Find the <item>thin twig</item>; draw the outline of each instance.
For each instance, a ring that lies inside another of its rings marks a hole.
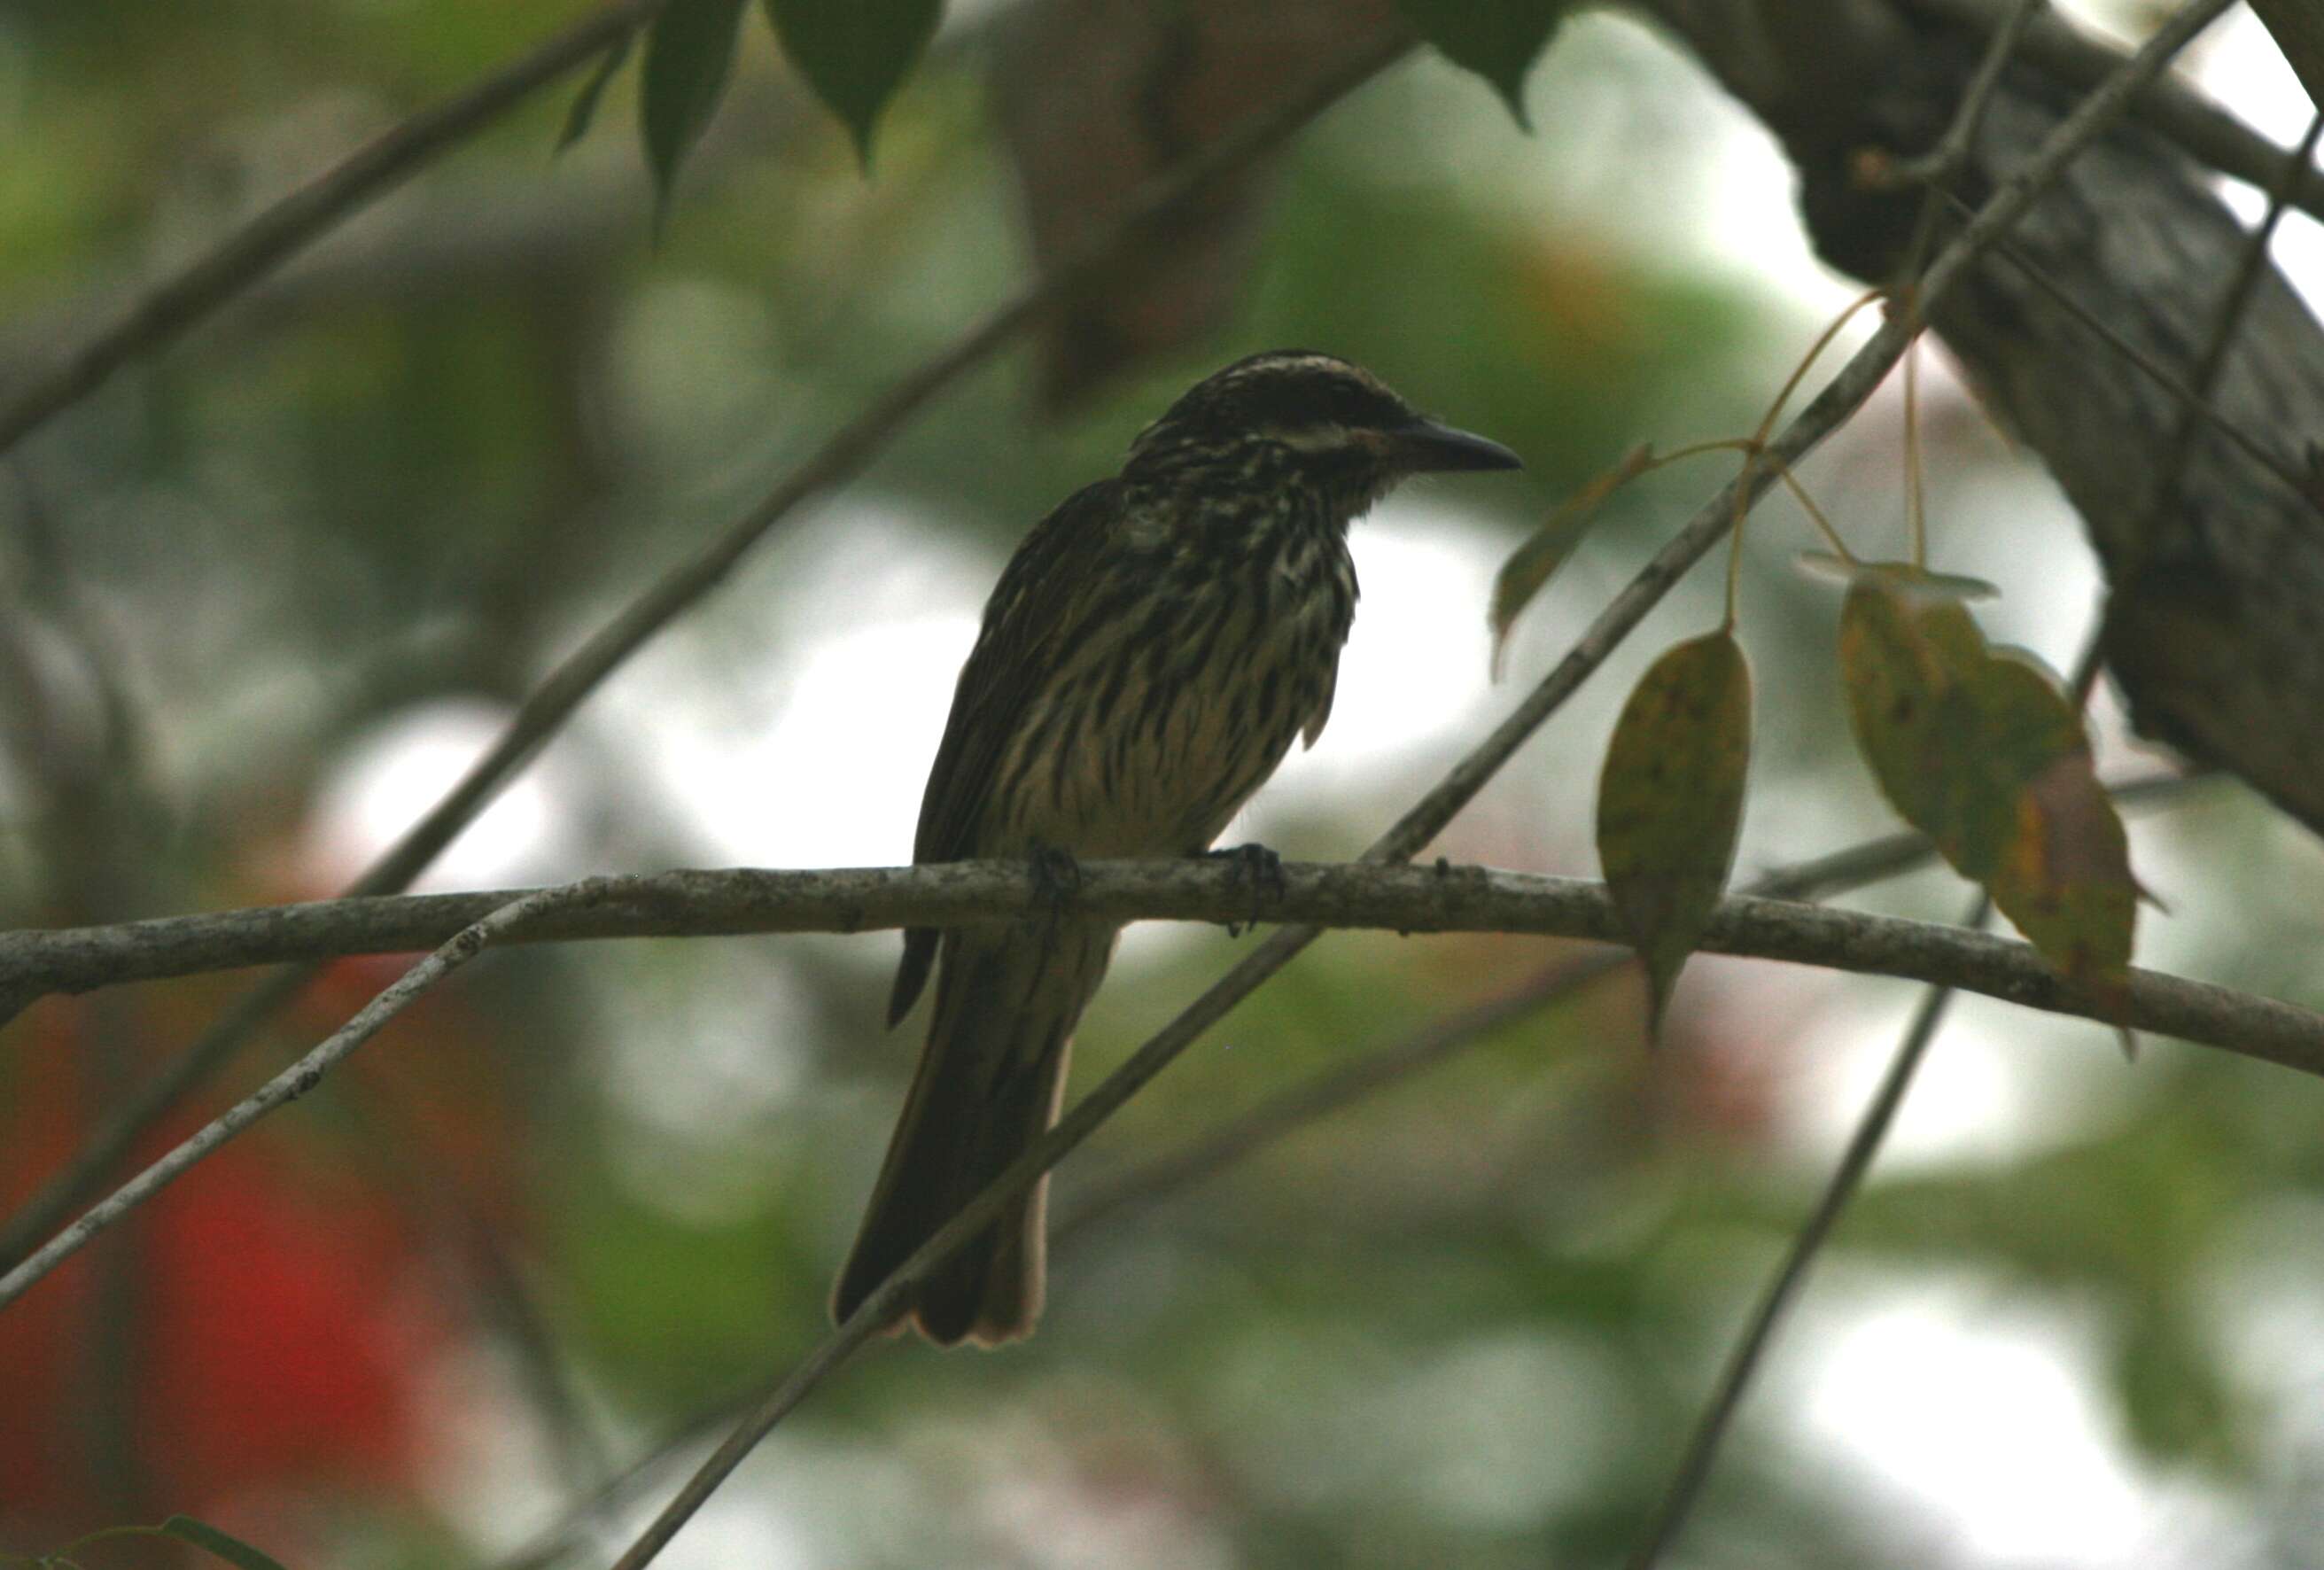
[[[1746,891],[1778,900],[1812,900],[1866,885],[1928,864],[1935,855],[1925,836],[1907,832],[1871,841],[1768,873],[1748,887]],[[2229,778],[2216,771],[2153,774],[2107,787],[2107,793],[2121,809],[2174,804],[2186,794],[2220,785]]]
[[[453,150],[534,92],[595,57],[660,10],[669,0],[618,0],[460,94],[420,113],[383,134],[237,228],[198,258],[134,302],[113,321],[61,358],[0,411],[0,453],[93,391],[118,369],[170,344],[348,216],[389,192],[440,156]]]
[[[2324,110],[2312,116],[2298,146],[2285,157],[2282,170],[2268,194],[2268,206],[2248,239],[2235,272],[2222,292],[2205,346],[2189,378],[2187,392],[2163,465],[2158,474],[2151,510],[2153,522],[2174,504],[2202,422],[2244,316],[2267,263],[2270,245],[2301,175],[2310,169],[2320,137],[2324,137]]]
[[[2306,494],[2306,485],[2301,472],[2227,419],[2174,371],[2135,345],[2068,291],[2015,245],[2005,240],[1996,246],[1994,254],[2013,265],[2063,311],[2132,366],[2172,395],[2187,412],[2204,422],[2243,451],[2253,462],[2296,493]],[[1967,204],[1947,192],[1946,201],[1962,215],[1970,211]]]
[[[2258,189],[2269,189],[2280,168],[2282,150],[2200,90],[2181,79],[2163,78],[2144,86],[2133,98],[2127,116],[2177,146],[2196,162]],[[2050,10],[2031,17],[2019,49],[2020,58],[2059,82],[2088,90],[2110,78],[2126,59],[2118,47],[2083,33]],[[1989,33],[2003,23],[2010,0],[1903,0],[1904,6],[1972,32]],[[2292,206],[2324,220],[2324,175],[2310,169],[2299,181]]]
[[[2044,7],[2047,0],[2010,0],[2009,9],[1993,32],[1953,117],[1935,146],[1922,157],[1896,161],[1883,172],[1883,183],[1924,182],[1927,187],[1901,276],[1905,284],[1917,276],[1933,242],[1943,207],[1939,187],[1967,162],[1987,106],[2033,17]]]
[[[1222,1170],[1295,1131],[1412,1076],[1597,979],[1634,965],[1636,956],[1626,949],[1609,948],[1563,956],[1496,994],[1442,1015],[1380,1049],[1367,1051],[1277,1093],[1260,1104],[1167,1155],[1134,1166],[1074,1192],[1059,1205],[1051,1237],[1059,1246],[1123,1209],[1148,1205]]]
[[[1987,107],[2034,16],[2045,7],[2046,0],[2010,0],[2009,8],[1991,36],[1953,119],[1936,145],[1925,156],[1899,162],[1895,172],[1901,178],[1914,180],[1940,180],[1961,167],[1969,154]]]
[[[421,820],[349,887],[353,895],[390,893],[407,886],[474,818],[596,688],[659,631],[719,585],[747,550],[805,501],[847,480],[875,456],[926,404],[1037,321],[1054,300],[1076,285],[1153,222],[1278,145],[1311,119],[1410,48],[1402,37],[1363,50],[1182,164],[1142,186],[1118,218],[1074,248],[1056,267],[890,387],[751,509],[645,591],[556,668],[525,700],[498,739]],[[113,1117],[71,1164],[0,1231],[0,1261],[46,1232],[92,1192],[116,1161],[185,1095],[225,1065],[255,1029],[300,992],[315,972],[303,967],[262,982],[139,1096],[130,1113]],[[29,1000],[0,986],[0,1020]]]
[[[2155,79],[2181,51],[2237,0],[2190,0],[2172,14],[2112,77],[2089,94],[2052,131],[2025,164],[2008,177],[1947,248],[1923,278],[1915,304],[1923,319],[1937,296],[2012,227],[2044,187],[2107,126],[2117,119],[2140,91]]]
[[[831,1371],[899,1315],[921,1280],[1174,1059],[1192,1041],[1318,936],[1311,927],[1277,931],[1110,1076],[919,1249],[735,1428],[618,1560],[614,1570],[642,1570],[761,1439]],[[1744,494],[1755,500],[1773,480],[1769,466],[1753,466],[1702,510],[1604,610],[1569,654],[1517,711],[1366,854],[1370,860],[1403,861],[1426,844],[1640,621],[1673,582],[1725,533]],[[2131,97],[2232,0],[2195,0],[2170,20],[2122,70],[2064,120],[2020,173],[2006,181],[1932,265],[1919,293],[1923,309],[2030,208],[2043,186],[2119,113]],[[1795,461],[1858,408],[1908,346],[1915,329],[1893,317],[1778,439],[1772,450],[1785,463]]]
[[[1859,1120],[1837,1168],[1754,1308],[1690,1437],[1684,1455],[1651,1521],[1643,1545],[1628,1562],[1629,1570],[1653,1570],[1688,1519],[1726,1434],[1780,1322],[1845,1208],[1853,1198],[1881,1147],[1955,992],[1938,985],[1927,990],[1872,1100]],[[1990,896],[1980,891],[1964,919],[1965,928],[1980,929],[1990,916]]]
[[[749,1391],[701,1407],[664,1432],[660,1439],[620,1468],[603,1476],[586,1499],[575,1502],[512,1552],[495,1562],[493,1570],[549,1570],[577,1547],[580,1533],[628,1501],[647,1480],[680,1453],[734,1421],[773,1388],[770,1375]]]
[[[420,1116],[374,1082],[364,1095],[337,1098],[334,1110],[354,1124],[363,1151],[386,1177],[403,1208],[427,1224],[469,1291],[480,1324],[511,1347],[521,1398],[529,1404],[565,1481],[576,1489],[609,1470],[610,1455],[586,1407],[571,1360],[560,1346],[547,1311],[493,1216]]]
[[[533,893],[503,907],[465,928],[385,989],[345,1025],[256,1092],[198,1131],[72,1224],[0,1279],[0,1309],[5,1307],[97,1234],[136,1208],[215,1150],[275,1109],[313,1090],[326,1073],[367,1040],[413,1001],[487,947],[546,912],[595,897],[593,886],[584,883]]]
[[[0,1228],[0,1270],[13,1267],[100,1187],[115,1166],[191,1092],[223,1068],[257,1030],[302,989],[315,971],[302,967],[272,975],[241,997],[190,1046],[107,1111],[99,1126]],[[38,994],[0,986],[0,1020],[9,1018]]]

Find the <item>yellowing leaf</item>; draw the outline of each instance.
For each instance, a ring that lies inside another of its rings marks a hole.
[[[2065,974],[2105,992],[2119,983],[2130,957],[2137,895],[2120,818],[2096,780],[2081,721],[2051,674],[2020,651],[1991,650],[1963,605],[1868,576],[1849,588],[1841,616],[1840,663],[1858,746],[1887,799],[1963,874],[1986,886],[2005,915]]]
[[[1730,633],[1723,631],[1675,645],[1649,669],[1624,706],[1607,753],[1598,797],[1597,843],[1612,901],[1647,970],[1652,1024],[1657,1035],[1664,1006],[1688,955],[1695,949],[1727,883],[1739,827],[1750,746],[1751,693],[1748,666]]]

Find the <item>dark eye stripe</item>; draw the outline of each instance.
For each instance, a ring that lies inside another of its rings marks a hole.
[[[1254,380],[1246,393],[1253,404],[1247,418],[1252,425],[1274,425],[1289,428],[1333,423],[1353,429],[1379,429],[1400,423],[1409,415],[1398,400],[1390,394],[1338,374],[1320,372]]]

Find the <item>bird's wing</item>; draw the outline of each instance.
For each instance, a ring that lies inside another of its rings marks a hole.
[[[1331,668],[1324,674],[1320,698],[1302,726],[1303,748],[1311,750],[1322,734],[1331,716],[1336,691],[1337,660],[1335,654]]]
[[[920,864],[964,859],[977,854],[976,836],[991,789],[992,774],[1039,687],[1042,669],[1057,659],[1075,620],[1074,602],[1093,582],[1089,568],[1118,509],[1118,483],[1108,479],[1075,493],[1037,524],[1010,562],[991,596],[977,642],[961,672],[948,720],[926,788],[915,840],[914,861]],[[906,952],[890,1000],[890,1022],[899,1020],[922,991],[935,957],[938,933],[931,928],[907,931]]]

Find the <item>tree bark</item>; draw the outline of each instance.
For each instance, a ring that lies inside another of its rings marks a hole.
[[[2135,123],[2119,125],[2077,160],[2016,227],[2006,250],[1984,261],[1934,308],[1931,324],[2006,425],[2043,459],[2082,516],[2110,586],[2104,651],[2140,731],[2239,775],[2311,828],[2324,834],[2324,519],[2316,500],[2314,433],[2324,430],[2324,330],[2271,264],[2262,269],[2219,365],[2210,407],[2274,461],[2264,461],[2205,422],[2182,434],[2186,401],[2061,303],[2061,294],[2184,386],[2197,383],[2249,237],[2210,189],[2209,173]],[[1932,147],[1952,116],[1984,45],[1980,37],[1887,0],[1647,0],[1646,6],[1778,137],[1799,174],[1801,209],[1820,255],[1867,282],[1888,282],[1910,245],[1921,192],[1868,189],[1859,173],[1866,151],[1911,157]],[[2006,73],[1950,190],[1973,208],[2021,164],[2080,92],[2020,64]]]

